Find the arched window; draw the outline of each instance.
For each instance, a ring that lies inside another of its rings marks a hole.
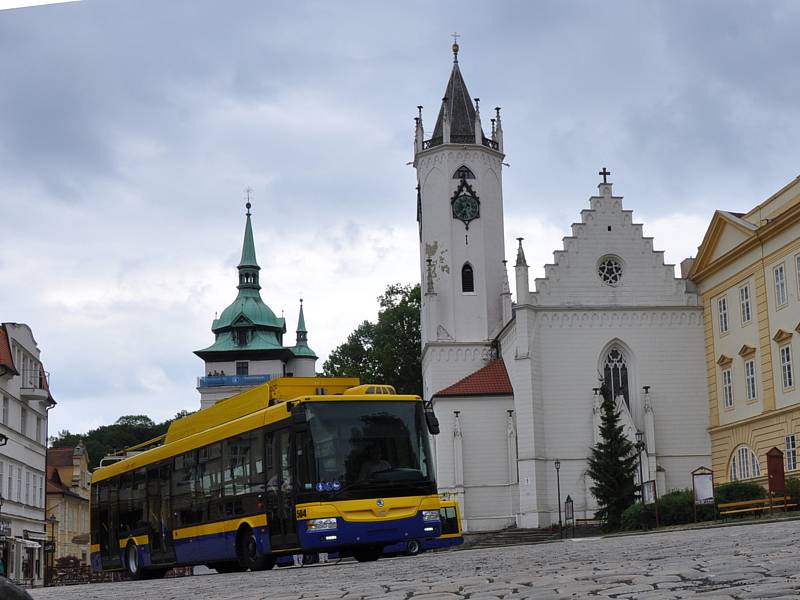
[[[622,395],[627,405],[630,406],[629,399],[628,373],[624,355],[618,347],[612,347],[606,357],[604,367],[604,381],[610,386],[612,394],[612,399]]]
[[[464,179],[475,179],[475,176],[471,170],[463,165],[457,169],[453,175],[453,179],[459,180]]]
[[[742,445],[735,450],[731,457],[729,471],[730,481],[734,481],[753,478],[760,476],[760,467],[757,455],[747,445]]]
[[[465,263],[461,270],[462,290],[463,293],[473,293],[475,292],[473,268],[469,263]]]

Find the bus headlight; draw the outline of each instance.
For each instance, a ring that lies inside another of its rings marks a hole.
[[[307,531],[320,531],[333,530],[337,528],[337,522],[336,518],[322,518],[318,519],[311,519],[307,521]]]
[[[439,510],[424,510],[420,512],[422,512],[423,520],[425,522],[438,521],[440,517],[439,516]]]

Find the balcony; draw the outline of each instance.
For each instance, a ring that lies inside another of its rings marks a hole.
[[[23,370],[20,385],[20,396],[22,400],[29,401],[35,400],[42,401],[47,401],[50,396],[49,391],[49,373],[37,368],[35,369]]]
[[[281,376],[280,374],[267,374],[263,375],[217,375],[197,377],[197,387],[247,386],[254,386],[259,385]]]

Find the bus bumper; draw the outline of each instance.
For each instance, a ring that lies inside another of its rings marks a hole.
[[[327,548],[366,545],[386,545],[414,539],[435,538],[441,534],[441,521],[423,521],[421,513],[413,517],[394,520],[358,522],[346,521],[340,517],[336,518],[337,528],[321,531],[308,530],[308,521],[301,521],[298,528],[301,547],[308,550],[316,550],[323,551]]]

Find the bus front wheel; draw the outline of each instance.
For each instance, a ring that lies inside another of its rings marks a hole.
[[[420,544],[418,540],[411,540],[407,542],[406,549],[406,554],[411,556],[415,556],[419,553],[421,549]]]
[[[364,547],[353,550],[353,557],[359,562],[370,562],[377,561],[380,557],[382,553],[382,547]]]

